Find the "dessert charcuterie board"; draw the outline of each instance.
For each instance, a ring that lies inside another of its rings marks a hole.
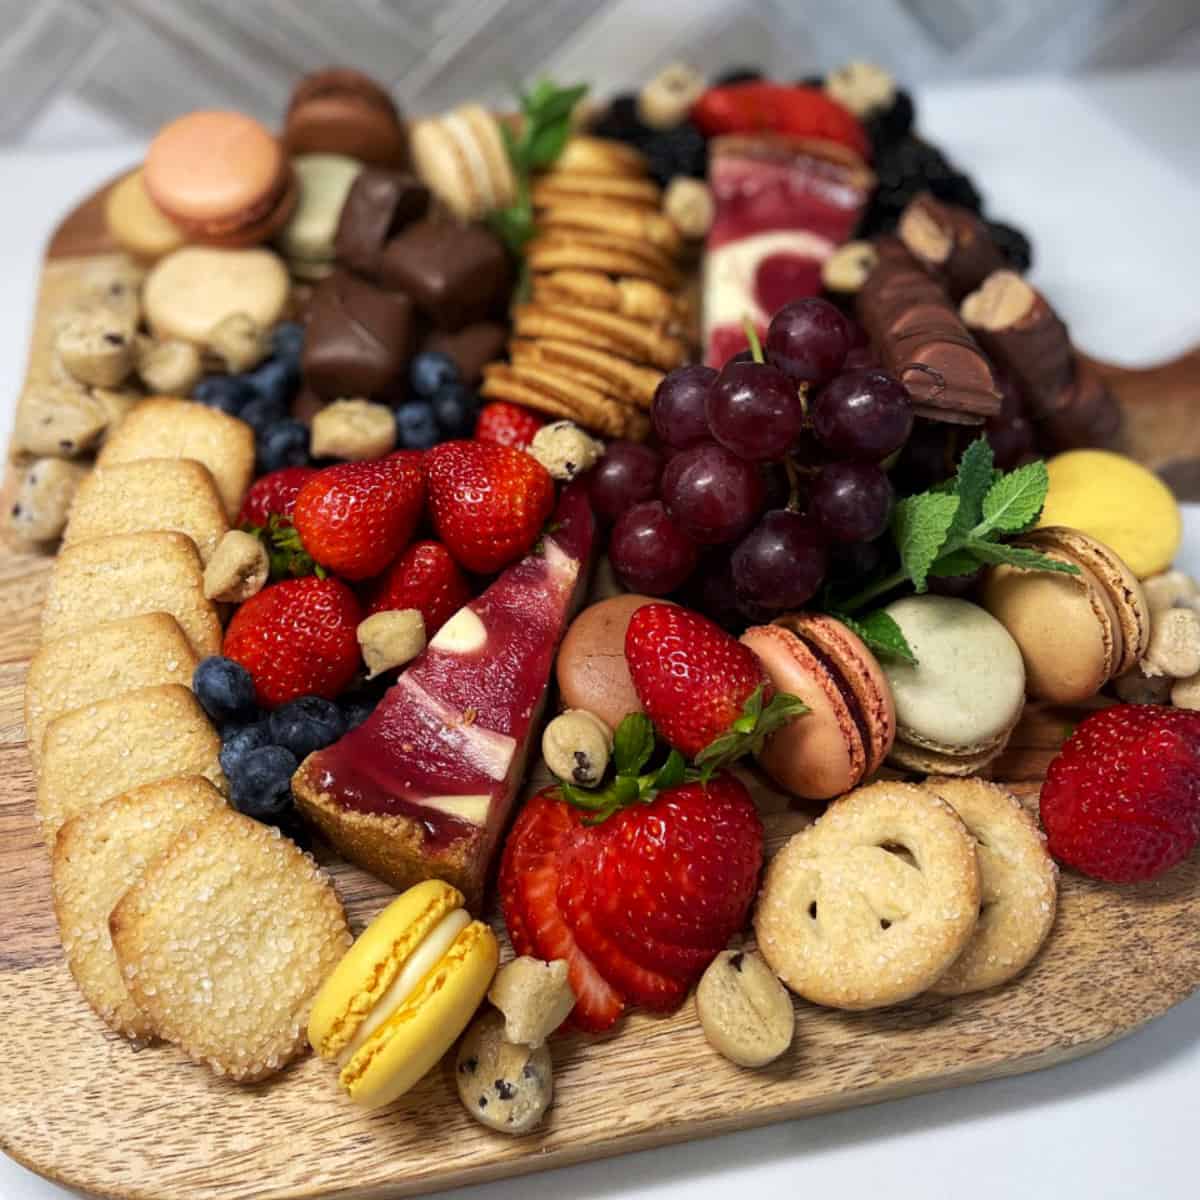
[[[1064,873],[1056,929],[1030,970],[1007,987],[956,999],[926,998],[892,1009],[866,1013],[837,1012],[800,1004],[792,1049],[763,1072],[744,1071],[709,1050],[690,1003],[669,1018],[634,1012],[610,1038],[569,1036],[556,1043],[556,1101],[546,1126],[526,1138],[504,1138],[476,1125],[459,1105],[446,1061],[398,1104],[372,1113],[353,1107],[312,1057],[299,1061],[272,1082],[246,1087],[220,1080],[165,1045],[137,1049],[105,1030],[73,987],[59,944],[51,902],[48,864],[34,817],[34,782],[22,721],[22,680],[35,643],[51,558],[0,548],[0,912],[0,1147],[33,1170],[81,1190],[106,1195],[205,1198],[381,1196],[416,1194],[1046,1067],[1101,1048],[1164,1012],[1200,987],[1200,860],[1194,858],[1156,883],[1117,889]],[[1184,443],[1196,426],[1177,420],[1182,397],[1200,381],[1200,354],[1150,372],[1107,372],[1127,414],[1131,452],[1157,466],[1174,462],[1173,479],[1181,495],[1200,494],[1200,439],[1192,453]],[[29,372],[45,371],[50,315],[107,248],[95,196],[67,218],[52,241],[43,276]],[[1030,706],[996,772],[1032,807],[1047,763],[1081,712]],[[391,896],[390,888],[332,858],[327,862],[357,933]],[[762,795],[770,851],[809,819],[766,791]]]

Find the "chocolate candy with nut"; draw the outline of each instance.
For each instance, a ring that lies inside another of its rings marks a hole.
[[[938,201],[930,193],[921,193],[911,201],[900,216],[897,232],[908,251],[929,271],[943,280],[952,297],[957,300],[980,285],[990,274],[1004,266],[1004,259],[982,220],[968,209]]]

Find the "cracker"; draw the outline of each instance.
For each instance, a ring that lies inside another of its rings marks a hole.
[[[305,1047],[307,1022],[314,995],[351,944],[343,908],[329,880],[312,859],[275,830],[228,809],[184,833],[167,854],[155,862],[117,904],[109,920],[113,943],[128,991],[161,1037],[179,1046],[191,1058],[236,1081],[257,1081],[283,1068]]]
[[[182,832],[220,810],[225,801],[207,780],[193,775],[146,785],[73,817],[60,830],[52,856],[52,883],[54,904],[65,956],[77,986],[95,1013],[114,1031],[130,1038],[148,1039],[154,1036],[154,1027],[125,988],[112,944],[108,922],[113,908],[153,861],[167,850]]]
[[[36,805],[46,845],[52,846],[61,827],[70,818],[141,785],[183,775],[202,775],[224,795],[229,787],[219,763],[220,738],[190,690],[176,683],[139,689],[72,710],[50,721],[45,731]]]
[[[569,139],[557,159],[549,177],[555,177],[561,174],[581,173],[630,178],[641,178],[646,176],[648,170],[647,161],[641,153],[632,147],[618,141],[580,134],[576,134]]]
[[[155,612],[104,623],[41,644],[31,659],[25,683],[24,719],[29,752],[35,768],[39,766],[44,732],[50,721],[70,711],[134,689],[172,683],[190,686],[199,659],[175,618],[165,613]]]
[[[557,232],[544,234],[531,240],[525,248],[526,259],[531,271],[582,270],[647,279],[665,288],[674,289],[680,285],[679,271],[664,256],[647,253],[645,247],[631,248],[626,244],[578,233]]]
[[[996,986],[1014,978],[1032,961],[1050,933],[1056,913],[1058,871],[1035,819],[1012,793],[995,784],[977,779],[928,778],[922,786],[952,806],[975,840],[981,878],[981,910],[974,934],[952,966],[929,989],[936,995],[959,995]]]
[[[249,425],[235,417],[199,403],[167,397],[150,397],[136,406],[107,438],[97,460],[98,467],[151,458],[191,458],[207,467],[212,475],[230,520],[234,519],[253,476],[255,457],[254,434]]]
[[[614,353],[638,363],[649,363],[664,370],[671,370],[685,361],[686,349],[679,340],[642,322],[614,313],[562,304],[551,307],[530,303],[516,306],[514,310],[514,333],[521,337],[544,338],[573,342]]]
[[[589,231],[628,239],[632,242],[647,243],[674,257],[682,251],[682,239],[675,225],[662,214],[614,199],[575,198],[558,202],[538,213],[537,223],[540,231],[552,231],[560,229]]]
[[[662,192],[656,183],[649,179],[620,176],[609,176],[569,170],[554,170],[542,176],[532,186],[531,197],[535,208],[542,209],[567,201],[582,199],[601,199],[614,200],[645,209],[657,210],[661,206]]]
[[[203,595],[203,568],[193,541],[177,532],[146,532],[115,535],[77,543],[60,552],[52,572],[42,617],[42,638],[48,640],[89,629],[100,623],[149,612],[165,612],[176,618],[196,653],[203,658],[221,652],[221,626],[214,606]]]
[[[635,364],[620,356],[572,342],[544,338],[537,340],[515,339],[509,349],[513,363],[530,362],[573,369],[595,380],[598,389],[622,402],[650,411],[656,389],[665,374],[660,370]]]
[[[515,402],[553,416],[561,415],[558,410],[566,408],[567,416],[578,424],[607,436],[623,436],[626,425],[623,406],[565,372],[532,364],[509,364],[498,363],[485,367],[485,382],[490,388],[484,394],[496,398],[508,398],[493,394],[497,386],[513,395],[517,390],[526,398]]]
[[[652,322],[657,325],[666,325],[679,320],[678,304],[670,292],[649,280],[624,277],[614,279],[598,271],[562,270],[535,275],[532,280],[532,298],[539,302],[581,304],[587,307],[609,310],[633,318]]]
[[[79,486],[63,538],[65,546],[99,537],[158,530],[175,531],[191,537],[203,563],[207,564],[222,536],[229,530],[229,521],[211,473],[202,463],[189,459],[155,458],[118,463],[96,470]]]

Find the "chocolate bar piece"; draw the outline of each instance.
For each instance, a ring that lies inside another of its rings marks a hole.
[[[1116,443],[1122,427],[1122,413],[1117,400],[1102,378],[1081,359],[1075,357],[1072,379],[1060,392],[1057,405],[1038,422],[1041,441],[1050,449],[1057,452],[1082,447],[1111,447]]]
[[[423,350],[436,351],[447,354],[458,366],[463,382],[470,386],[478,384],[482,377],[483,367],[503,356],[507,339],[508,327],[497,322],[480,322],[465,327],[457,332],[432,331],[422,346]]]
[[[943,281],[952,298],[957,301],[976,288],[993,272],[1004,266],[1004,259],[982,220],[968,209],[940,202],[928,193],[921,193],[910,202],[899,218],[897,233],[906,248],[920,264]]]
[[[906,386],[917,414],[953,423],[976,424],[999,413],[1001,401],[989,362],[963,324],[943,287],[922,268],[898,239],[885,237],[878,244],[879,261],[857,295],[857,313],[886,369]]]
[[[309,306],[302,365],[305,386],[325,399],[374,396],[384,391],[403,372],[411,355],[413,340],[413,305],[406,295],[384,291],[339,268],[317,287]]]
[[[412,224],[388,242],[381,261],[380,276],[383,286],[407,293],[416,305],[441,329],[452,332],[490,316],[508,295],[512,280],[509,258],[501,241],[482,226],[426,219]]]
[[[362,170],[353,183],[342,210],[335,240],[335,254],[339,263],[372,279],[377,276],[383,250],[387,240],[408,224],[424,216],[429,204],[430,192],[412,173],[368,167]]]

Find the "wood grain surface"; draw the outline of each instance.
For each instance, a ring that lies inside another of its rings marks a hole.
[[[543,1130],[517,1140],[489,1132],[472,1121],[458,1103],[450,1062],[444,1062],[407,1097],[381,1112],[358,1111],[338,1092],[332,1070],[309,1056],[270,1082],[244,1088],[220,1080],[165,1045],[137,1049],[106,1030],[75,991],[61,953],[50,902],[48,862],[34,820],[34,781],[24,739],[21,691],[52,559],[7,546],[0,558],[0,1147],[31,1169],[84,1191],[142,1200],[262,1200],[266,1198],[410,1195],[1050,1066],[1098,1049],[1160,1014],[1200,986],[1200,856],[1151,885],[1116,890],[1065,874],[1057,925],[1041,955],[1019,981],[970,998],[924,999],[878,1013],[839,1013],[797,1002],[797,1037],[789,1053],[764,1071],[736,1068],[708,1049],[689,1002],[669,1018],[633,1013],[611,1037],[555,1039],[556,1100]],[[1080,711],[1031,707],[996,772],[1032,805],[1048,762]],[[104,251],[86,211],[65,224],[43,277],[31,373],[43,369],[48,317],[97,260],[63,255]],[[329,858],[328,864],[357,931],[387,901],[390,890],[353,868]],[[766,790],[760,792],[772,850],[809,819]]]

